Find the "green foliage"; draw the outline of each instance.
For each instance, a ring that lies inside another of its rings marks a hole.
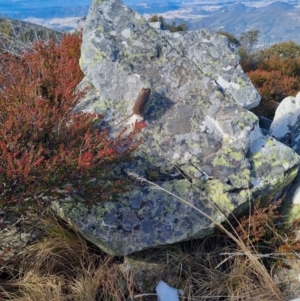
[[[4,35],[5,36],[10,36],[10,35],[12,31],[12,25],[10,21],[6,18],[2,18],[1,20],[0,18],[0,33]]]
[[[242,33],[239,39],[239,47],[238,51],[240,56],[240,63],[242,67],[245,72],[256,69],[257,67],[258,60],[257,56],[257,52],[254,51],[254,45],[257,43],[260,32],[259,30],[251,30],[244,33]]]
[[[170,31],[171,32],[186,31],[188,30],[188,26],[184,23],[183,22],[178,25],[177,26],[175,21],[174,20],[171,24],[167,24],[165,20],[162,16],[154,15],[147,20],[150,22],[161,22],[161,29],[166,29]]]
[[[248,52],[252,51],[255,44],[257,43],[260,32],[259,30],[250,30],[241,34],[239,40],[241,47],[247,51]]]
[[[184,23],[183,22],[178,25],[177,26],[174,20],[172,23],[173,24],[167,24],[167,29],[171,32],[186,31],[188,30],[188,28],[186,24]]]
[[[156,15],[151,16],[148,20],[150,22],[161,22],[162,24],[166,24],[164,18],[162,16]]]
[[[123,130],[116,139],[111,139],[106,129],[98,129],[96,125],[101,116],[95,114],[77,113],[72,113],[83,92],[76,91],[77,84],[82,80],[83,76],[78,63],[80,55],[81,35],[65,35],[59,45],[51,40],[34,44],[32,51],[24,53],[21,57],[6,53],[0,54],[0,181],[0,204],[3,209],[13,206],[32,204],[37,201],[45,200],[45,196],[56,197],[61,194],[66,195],[76,192],[82,193],[90,202],[105,200],[110,196],[125,189],[125,183],[118,178],[114,179],[109,175],[114,164],[128,159],[140,142],[134,138],[144,125],[138,123],[133,132],[126,136]]]
[[[225,31],[218,31],[218,33],[225,36],[234,44],[238,46],[240,45],[240,43],[238,39],[232,34],[229,33]]]
[[[254,51],[254,47],[258,40],[259,34],[259,30],[251,30],[241,34],[239,40],[238,40],[232,35],[225,32],[219,32],[229,38],[234,43],[239,46],[240,63],[243,69],[247,74],[258,91],[262,98],[260,105],[252,110],[255,114],[259,116],[263,115],[268,118],[272,119],[279,104],[285,97],[296,95],[300,90],[300,46],[291,41],[276,44],[266,49]]]
[[[289,42],[284,42],[275,44],[264,50],[261,50],[259,54],[261,60],[270,59],[271,57],[290,58],[295,58],[300,57],[300,45],[299,45],[292,41],[287,41]]]

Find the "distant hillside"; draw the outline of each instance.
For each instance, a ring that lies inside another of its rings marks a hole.
[[[72,6],[64,7],[66,6],[56,7],[58,6],[53,7],[49,7],[45,8],[41,7],[37,8],[23,8],[19,10],[15,13],[10,13],[9,16],[10,18],[21,19],[25,19],[29,17],[47,19],[59,17],[59,18],[76,17],[82,17],[87,15],[89,7],[90,6],[87,5],[83,6]]]
[[[39,40],[46,40],[53,39],[58,42],[62,37],[62,33],[49,28],[48,28],[35,24],[19,20],[14,20],[6,18],[0,18],[0,46],[2,50],[6,50],[10,52],[14,52],[16,53],[25,48],[30,47],[30,44]]]
[[[299,0],[289,0],[273,2],[273,0],[245,0],[242,2],[238,0],[168,0],[164,1],[158,0],[146,0],[142,1],[130,0],[123,0],[131,9],[136,10],[147,18],[154,14],[162,15],[168,23],[174,21],[178,24],[182,22],[186,23],[189,29],[209,28],[218,31],[226,31],[234,35],[239,38],[240,34],[252,30],[260,30],[260,35],[257,45],[261,47],[266,47],[276,43],[291,40],[300,44],[300,13]],[[67,31],[79,28],[80,19],[88,14],[89,4],[93,0],[44,0],[39,2],[39,5],[35,5],[29,0],[18,0],[18,5],[12,1],[0,1],[0,12],[11,18],[32,22],[62,31]]]
[[[197,29],[203,27],[218,30],[226,31],[235,35],[238,37],[243,32],[256,29],[260,30],[260,36],[257,44],[264,47],[272,44],[290,40],[300,44],[300,17],[300,8],[284,2],[276,2],[267,6],[255,8],[246,6],[240,3],[240,4],[231,5],[214,12],[208,16],[192,20],[186,19],[190,29]]]

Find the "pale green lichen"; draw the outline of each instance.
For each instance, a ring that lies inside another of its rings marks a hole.
[[[83,68],[84,64],[84,59],[82,55],[81,56],[79,60],[79,65],[81,69]]]
[[[106,59],[107,56],[105,52],[97,51],[97,52],[94,57],[93,61],[90,63],[94,64],[99,61],[101,61],[105,59]]]
[[[249,200],[247,201],[251,200],[251,194],[249,189],[244,189],[246,190],[241,190],[239,194],[240,198],[241,196],[242,202],[242,203],[247,200]]]
[[[249,158],[252,162],[253,167],[255,170],[261,167],[264,163],[264,158],[261,152],[255,152],[257,153],[252,153],[250,158]]]
[[[189,166],[182,166],[181,169],[187,174],[193,177],[197,177],[197,174],[198,176],[200,172],[199,169],[192,165],[187,165]]]
[[[124,61],[130,62],[133,61],[142,61],[140,60],[145,59],[145,57],[143,53],[129,53],[129,51],[127,51],[127,49],[123,51],[123,57]]]
[[[163,182],[162,187],[162,188],[170,192],[173,190],[173,184],[171,183],[172,182],[167,181]]]
[[[103,34],[104,32],[104,27],[102,26],[98,26],[95,32],[97,34]]]
[[[222,166],[230,168],[232,166],[232,162],[233,160],[239,162],[243,160],[244,159],[244,155],[242,151],[235,151],[230,147],[224,147],[221,155],[214,158],[213,163],[214,166]]]
[[[235,174],[233,173],[229,176],[228,176],[231,182],[235,184],[233,185],[238,188],[242,188],[248,187],[251,179],[251,173],[249,169],[245,168],[243,169],[241,169],[240,172],[239,172]]]
[[[289,210],[285,210],[286,221],[290,223],[291,223],[300,218],[300,204],[293,204]]]
[[[239,161],[243,160],[244,156],[243,152],[241,151],[233,151],[233,149],[229,147],[224,147],[223,151],[224,155],[226,155],[232,160]]]
[[[101,114],[105,116],[106,115],[107,107],[105,103],[106,102],[101,101],[97,101],[92,104],[90,108],[91,108],[92,112],[101,112]]]
[[[177,193],[182,196],[182,195],[186,195],[189,191],[191,186],[191,184],[188,180],[184,179],[183,180],[179,180],[174,182],[174,188]]]
[[[231,167],[231,165],[229,161],[225,158],[222,156],[217,156],[219,157],[215,157],[212,163],[213,163],[214,166],[220,166],[227,167]]]
[[[248,83],[242,78],[241,77],[237,77],[237,82],[242,88],[246,87]]]
[[[55,208],[59,208],[59,212],[61,213],[63,212],[67,212],[70,219],[75,221],[81,218],[82,216],[87,214],[88,212],[87,205],[82,202],[77,202],[74,200],[72,200],[71,197],[69,201],[68,199],[61,201],[52,203]]]
[[[88,56],[91,57],[90,53],[93,53],[92,57],[94,58],[91,60],[89,60],[89,67],[93,67],[98,62],[100,62],[106,58],[106,53],[104,52],[102,52],[94,47],[88,47],[90,48],[85,48],[82,50],[82,54],[80,59],[80,63],[81,69],[84,65],[84,62],[88,60],[84,58]]]
[[[223,211],[228,213],[232,211],[235,207],[232,203],[229,196],[227,192],[230,188],[230,186],[226,184],[221,183],[219,180],[215,179],[211,180],[206,183],[206,190],[207,194],[214,203]]]

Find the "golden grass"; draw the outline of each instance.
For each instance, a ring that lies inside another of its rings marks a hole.
[[[132,271],[126,275],[122,274],[120,267],[122,260],[105,254],[88,245],[82,237],[67,226],[59,223],[52,217],[52,226],[47,228],[47,235],[43,241],[27,247],[15,257],[7,267],[7,271],[14,276],[0,285],[0,300],[25,301],[114,301],[137,300],[142,301],[157,300],[153,295],[155,281],[150,291],[137,291],[134,286]],[[192,301],[248,301],[252,300],[269,301],[281,301],[285,299],[255,250],[249,251],[249,247],[237,235],[232,226],[230,232],[222,224],[216,223],[221,232],[210,237],[170,246],[162,247],[141,252],[135,255],[150,263],[154,263],[167,268],[153,271],[156,281],[162,279],[172,286],[185,290],[181,300]],[[188,204],[188,202],[175,195],[173,196]],[[197,208],[192,206],[196,210],[207,216]]]
[[[14,277],[3,283],[0,288],[0,300],[29,301],[77,301],[110,300],[123,301],[128,293],[126,286],[126,282],[122,276],[116,261],[112,256],[106,255],[100,252],[97,255],[95,250],[89,247],[84,239],[80,235],[65,227],[63,227],[58,223],[49,227],[47,236],[43,241],[29,246],[12,259],[7,265],[7,269]]]
[[[257,263],[253,264],[253,259],[239,250],[236,245],[228,236],[219,234],[202,240],[201,239],[179,244],[175,247],[162,247],[150,252],[143,251],[140,260],[144,260],[150,263],[157,263],[166,267],[164,271],[156,269],[156,279],[162,279],[170,285],[183,290],[185,295],[180,300],[196,301],[248,301],[252,300],[269,301],[279,301],[286,300],[279,290],[267,271],[263,265],[257,269]],[[259,258],[256,259],[260,262]]]
[[[253,264],[253,259],[248,257],[246,254],[241,256],[237,254],[231,253],[230,258],[225,258],[229,255],[221,255],[224,251],[229,250],[226,246],[211,253],[196,253],[200,258],[194,259],[189,263],[193,270],[187,280],[188,285],[193,288],[190,294],[194,296],[190,299],[207,300],[250,301],[251,300],[269,301],[284,300],[275,284],[273,280],[269,281],[270,278],[268,272],[263,268],[258,268],[257,263]]]

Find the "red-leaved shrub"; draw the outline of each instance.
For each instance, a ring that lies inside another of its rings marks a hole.
[[[294,252],[300,252],[300,244],[296,238],[296,231],[299,226],[300,218],[291,223],[283,222],[282,216],[280,213],[280,206],[283,200],[282,198],[274,202],[269,203],[257,201],[254,205],[251,206],[251,214],[244,216],[239,219],[239,224],[235,229],[238,236],[244,243],[250,251],[251,250],[255,249],[256,252],[262,254],[275,254],[282,255],[284,258],[289,257],[293,257]]]
[[[279,104],[285,97],[290,96],[296,95],[300,88],[300,83],[299,79],[295,76],[289,76],[284,74],[279,70],[271,70],[269,71],[265,70],[257,69],[247,73],[253,84],[256,88],[260,94],[262,98],[261,102],[259,106],[253,110],[258,116],[263,115],[272,119]]]
[[[80,56],[81,34],[72,35],[68,34],[64,36],[61,42],[57,44],[51,40],[34,44],[32,51],[18,57],[8,53],[0,53],[0,188],[0,204],[4,209],[10,206],[25,204],[32,204],[46,196],[54,196],[62,192],[66,194],[77,191],[83,194],[89,202],[104,200],[115,193],[123,191],[126,186],[122,180],[109,176],[115,163],[129,159],[131,154],[137,148],[139,141],[135,135],[143,128],[143,124],[137,124],[134,130],[128,135],[124,135],[125,128],[116,139],[111,139],[105,129],[99,129],[96,125],[102,116],[80,112],[76,114],[72,112],[83,93],[75,90],[77,85],[83,77],[78,62]]]
[[[295,96],[300,90],[300,58],[292,56],[292,57],[286,56],[290,53],[294,53],[293,43],[284,43],[276,45],[281,49],[286,49],[285,53],[280,53],[283,55],[273,55],[269,56],[272,52],[272,47],[261,51],[255,54],[256,62],[251,68],[244,66],[246,68],[247,74],[262,97],[260,105],[254,109],[252,111],[259,116],[263,115],[272,119],[273,119],[276,109],[281,101],[288,96]]]

